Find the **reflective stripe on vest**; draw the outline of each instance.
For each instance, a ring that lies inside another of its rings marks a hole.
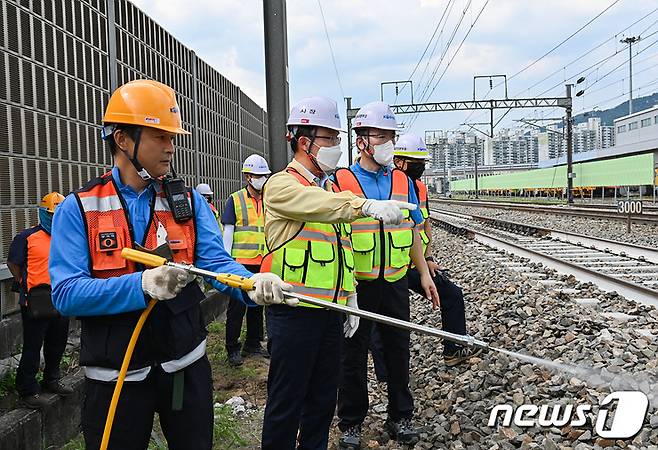
[[[249,196],[246,187],[230,195],[233,200],[236,218],[231,255],[237,262],[243,264],[257,265],[261,264],[263,255],[266,253],[266,248],[264,230],[264,218],[262,208],[262,202]]]
[[[78,191],[76,195],[85,218],[91,260],[92,276],[96,278],[107,278],[135,272],[135,264],[121,257],[121,249],[125,247],[135,247],[121,197],[118,193],[110,171],[100,178],[99,182],[90,189]],[[194,259],[195,237],[194,220],[179,224],[175,221],[163,192],[156,195],[152,209],[153,213],[145,237],[143,246],[149,250],[158,247],[158,225],[162,224],[167,233],[167,238],[173,254],[174,261],[192,263]],[[190,197],[188,192],[188,202]]]
[[[352,232],[351,236],[355,265],[355,276],[357,280],[373,280],[383,276],[386,281],[393,282],[399,280],[405,275],[410,261],[410,250],[413,243],[413,233],[414,223],[410,216],[409,211],[404,210],[404,221],[398,225],[384,225],[380,222],[370,217],[360,218],[353,222],[351,226]],[[393,169],[391,173],[392,181],[389,199],[408,202],[409,194],[409,185],[407,176],[401,170]],[[343,168],[335,173],[339,191],[351,191],[359,197],[367,198],[356,176],[351,170]],[[384,249],[384,264],[381,263],[382,253],[382,245]]]
[[[420,211],[422,215],[423,219],[422,223],[418,225],[419,234],[420,234],[423,245],[423,253],[424,255],[430,241],[429,237],[428,237],[424,227],[424,223],[429,217],[429,212],[428,199],[427,188],[425,184],[419,179],[415,180],[415,184],[418,189],[418,195],[420,206]]]
[[[355,291],[354,274],[354,262],[349,234],[350,230],[349,224],[333,224],[306,222],[295,236],[265,256],[261,266],[261,272],[271,272],[277,274],[286,282],[292,284],[294,292],[331,302],[336,302],[345,305],[349,294]],[[308,186],[312,185],[301,175],[289,167],[288,172],[297,178],[301,184]],[[299,306],[318,308],[301,302]]]
[[[27,245],[26,284],[27,293],[34,287],[40,285],[50,285],[51,283],[48,268],[49,253],[51,240],[51,235],[41,229],[29,235],[26,240]]]

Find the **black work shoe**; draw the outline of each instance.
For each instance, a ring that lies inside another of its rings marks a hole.
[[[236,367],[239,366],[243,364],[243,359],[239,351],[235,351],[228,354],[227,360],[230,366]]]
[[[22,406],[32,409],[39,409],[43,408],[47,406],[49,402],[46,398],[37,393],[32,395],[26,396],[20,398],[20,402]]]
[[[473,357],[478,355],[482,352],[482,348],[463,347],[459,347],[455,352],[448,354],[444,355],[444,361],[446,366],[450,367],[455,366]]]
[[[73,394],[73,389],[65,385],[61,381],[58,380],[42,384],[42,388],[43,392],[54,393],[63,396],[67,396]]]
[[[357,425],[348,428],[344,431],[339,439],[339,450],[360,450],[361,430],[361,425]]]
[[[266,358],[270,358],[269,352],[260,344],[255,345],[257,346],[249,346],[245,345],[242,350],[241,355],[243,357],[256,356],[260,356]]]
[[[414,445],[419,441],[420,435],[413,425],[412,418],[405,418],[395,421],[389,418],[386,421],[384,425],[386,431],[390,434],[391,438],[401,444]]]

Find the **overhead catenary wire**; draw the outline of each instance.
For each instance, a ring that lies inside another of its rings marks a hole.
[[[418,61],[411,72],[411,75],[406,79],[411,80],[416,72],[416,71],[425,57],[427,51],[431,46],[437,31],[439,31],[439,27],[440,27],[444,17],[446,17],[446,14],[450,8],[444,8],[439,21],[434,28],[434,30],[430,39],[425,47],[425,49],[418,59]],[[403,84],[399,91],[395,95],[395,103],[397,103],[398,95],[402,93],[407,85]],[[428,64],[434,54],[433,51],[428,60]],[[448,6],[455,1],[453,0],[448,0]],[[437,42],[441,36],[442,35],[438,35]],[[433,47],[436,48],[436,45]]]
[[[320,12],[324,28],[325,35],[326,37],[330,52],[330,54],[335,72],[339,88],[340,89],[342,98],[345,98],[345,94],[341,80],[338,68],[337,67],[335,56],[333,48],[329,34],[323,10],[320,0],[317,0],[318,5]]]
[[[425,94],[433,82],[444,59],[447,54],[450,47],[455,37],[472,2],[472,0],[468,0],[468,2],[464,9],[460,18],[457,24],[454,28],[440,56],[438,61],[435,66],[420,95],[420,103],[423,103],[427,98]],[[412,125],[416,120],[418,113],[414,113],[409,121]]]
[[[600,105],[604,105],[610,102],[619,98],[624,97],[628,95],[628,93],[623,93],[597,103]],[[658,79],[655,80],[643,85],[633,89],[634,93],[653,85],[658,84]],[[586,107],[574,112],[576,114],[586,111],[590,107]]]
[[[650,16],[656,12],[658,8],[657,7],[642,17],[594,47],[589,49],[568,63],[554,71],[545,77],[522,91],[519,91],[515,96],[523,92],[526,92],[539,85],[561,71],[566,70],[566,68],[589,55],[594,51],[602,47],[602,46],[615,39],[622,33],[623,33]],[[646,31],[658,22],[658,20],[653,23],[644,31],[642,33],[646,32]]]
[[[553,47],[538,58],[513,74],[507,78],[507,82],[534,66],[539,62],[551,54],[556,50],[569,41],[594,22],[606,12],[616,5],[621,0],[615,0],[604,9],[591,19]],[[502,85],[505,82],[500,82],[492,87],[484,96],[486,99],[490,93],[496,88]],[[468,116],[461,122],[467,122],[475,114],[475,110],[470,112]],[[461,128],[461,125],[457,125],[454,130]]]
[[[451,58],[446,65],[443,71],[429,93],[427,98],[430,98],[440,83],[451,64],[454,59],[459,52],[461,48],[478,21],[484,11],[490,0],[486,0],[482,7],[467,31]],[[415,117],[411,122],[410,127],[411,127],[415,121]],[[415,116],[418,117],[418,115]]]

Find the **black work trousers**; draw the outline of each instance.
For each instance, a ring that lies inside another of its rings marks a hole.
[[[300,306],[294,308],[283,305],[266,307],[268,334],[268,347],[271,357],[267,383],[268,391],[262,434],[262,450],[321,450],[327,448],[329,430],[335,409],[340,366],[340,349],[342,338],[342,315],[334,311]]]
[[[160,366],[153,367],[145,380],[125,382],[119,399],[108,448],[115,450],[146,450],[149,444],[155,412],[159,414],[159,421],[169,449],[174,450],[208,450],[212,448],[213,427],[212,380],[210,363],[205,355],[181,371],[167,374]],[[107,414],[115,383],[86,379],[85,396],[82,412],[82,426],[86,450],[97,450],[100,446]],[[173,392],[182,390],[182,399]]]
[[[33,319],[27,313],[26,307],[21,306],[23,337],[23,344],[21,357],[16,375],[16,388],[20,396],[28,396],[38,393],[40,389],[36,379],[40,364],[40,353],[43,346],[45,364],[43,374],[43,384],[61,379],[60,363],[66,347],[69,329],[69,317],[63,317],[59,315],[50,319]]]
[[[262,306],[248,307],[242,302],[230,297],[227,310],[226,329],[226,349],[228,354],[239,351],[241,346],[239,341],[244,317],[246,312],[246,330],[245,348],[253,348],[258,347],[263,339],[263,320],[264,312]],[[246,265],[245,268],[254,273],[260,273],[260,266],[254,265]]]
[[[466,335],[466,329],[465,306],[461,288],[455,284],[441,271],[437,271],[434,280],[438,292],[440,297],[440,308],[442,319],[442,329],[455,334]],[[375,369],[376,376],[379,381],[386,381],[387,377],[386,367],[384,363],[383,352],[383,344],[379,335],[378,325],[374,324],[370,347]],[[420,275],[417,269],[413,268],[408,270],[407,274],[409,286],[409,289],[425,297],[425,294],[420,283]],[[444,345],[443,354],[453,354],[462,346],[444,339]]]
[[[367,358],[373,322],[361,319],[359,327],[354,336],[344,340],[344,350],[342,356],[342,371],[338,399],[339,428],[344,431],[349,427],[361,424],[367,415],[369,405],[367,381]],[[383,358],[387,372],[388,414],[391,419],[396,420],[413,417],[413,400],[409,387],[409,351],[410,336],[408,331],[385,325],[378,326],[383,346]],[[393,283],[380,279],[372,281],[359,281],[357,288],[359,309],[365,310],[408,321],[410,316],[408,282],[406,276]]]

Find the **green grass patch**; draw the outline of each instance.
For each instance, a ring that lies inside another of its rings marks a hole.
[[[13,368],[8,370],[0,380],[0,398],[4,397],[9,394],[15,393],[16,391],[15,387],[16,379],[16,370],[17,369]]]
[[[230,407],[226,405],[222,405],[214,408],[214,412],[215,416],[213,434],[214,438],[213,449],[232,449],[247,445],[247,442],[240,436],[239,429],[240,424],[238,418],[235,417]]]

